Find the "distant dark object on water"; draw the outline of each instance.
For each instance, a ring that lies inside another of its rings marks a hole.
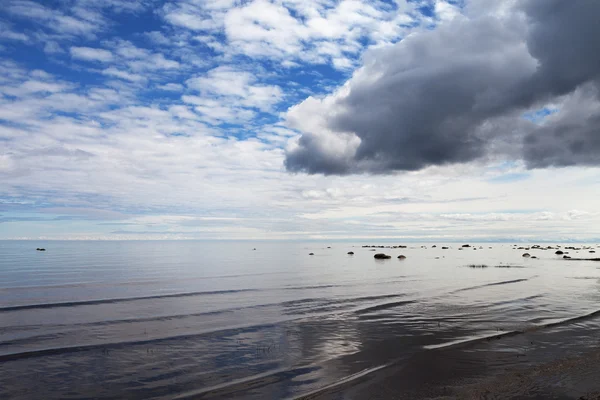
[[[396,258],[401,259],[406,259],[406,256],[402,255],[400,255]]]
[[[46,251],[46,249],[44,248],[36,248],[36,251]]]
[[[533,259],[537,259],[537,257],[535,256],[530,257]]]
[[[383,253],[377,253],[379,254],[375,254],[374,257],[376,259],[389,259],[392,257]]]
[[[557,255],[563,255],[564,254],[563,251],[559,250],[558,250],[554,253]]]
[[[442,249],[446,250],[450,248],[448,247],[442,247]]]
[[[573,261],[589,261],[600,262],[600,258],[573,258],[569,256],[564,256],[562,257]]]
[[[469,244],[465,244],[461,246],[464,248],[471,247]]]
[[[477,269],[489,268],[488,267],[488,265],[482,264],[471,264],[467,266],[470,268]]]
[[[595,253],[595,251],[594,250],[590,250],[589,253]]]
[[[256,248],[253,248],[253,251],[256,251]]]
[[[525,253],[521,256],[527,258],[531,257],[532,256],[528,253]]]
[[[315,254],[313,253],[309,253],[310,256],[313,256]]]
[[[354,252],[351,251],[346,254],[350,255],[354,255]]]
[[[436,248],[438,246],[434,245],[433,244],[432,248]]]

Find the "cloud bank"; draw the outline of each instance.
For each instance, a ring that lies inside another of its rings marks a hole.
[[[473,2],[462,15],[453,15],[434,30],[425,30],[412,34],[396,44],[370,50],[363,58],[364,65],[336,92],[324,98],[311,97],[288,110],[287,119],[290,126],[302,132],[301,137],[287,148],[285,164],[289,171],[322,174],[384,173],[419,170],[423,168],[492,159],[522,160],[528,168],[558,167],[575,165],[596,166],[600,164],[600,54],[597,50],[600,43],[599,2],[592,0],[565,1],[557,0],[526,0],[502,3],[511,7],[493,8],[487,13],[480,13],[483,1]],[[546,110],[550,104],[559,111],[539,120],[525,119],[524,114]]]

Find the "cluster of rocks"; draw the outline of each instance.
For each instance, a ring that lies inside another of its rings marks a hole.
[[[586,250],[590,253],[596,253],[592,246],[583,246],[579,247],[571,246],[566,246],[562,247],[561,245],[549,246],[534,245],[526,246],[519,246],[514,244],[512,249],[519,250],[527,250],[525,251],[536,250],[544,251],[551,250],[556,250],[554,255],[562,255],[564,259],[579,260],[600,261],[600,258],[572,258],[566,250],[578,251]],[[406,248],[409,246],[403,245],[390,245],[386,246],[382,245],[362,245],[362,248],[368,249],[374,252],[378,249],[399,249]],[[468,249],[479,250],[484,249],[483,246],[476,247],[469,244],[463,244],[457,249],[460,250]],[[378,253],[374,255],[375,259],[383,260],[392,258],[392,256],[382,253]],[[537,259],[538,257],[527,252],[525,252],[521,256],[525,258]],[[441,250],[448,250],[452,247],[445,246],[441,246]],[[406,259],[405,255],[399,255],[397,259]],[[354,251],[349,251],[346,255],[354,255]],[[427,249],[427,246],[421,245],[420,248]],[[37,248],[38,251],[45,251],[45,249]],[[431,248],[437,248],[437,245],[432,245]],[[309,253],[312,257],[315,253]],[[326,248],[331,249],[331,247]],[[492,249],[492,247],[487,248]]]
[[[383,253],[377,253],[379,254],[375,254],[374,257],[376,259],[391,259],[391,256]],[[404,255],[399,255],[397,258],[401,260],[406,259],[406,256]]]
[[[562,245],[549,246],[533,245],[528,247],[524,246],[513,245],[513,249],[520,250],[530,250],[532,249],[544,251],[551,250],[556,250],[553,254],[560,256],[564,259],[575,260],[600,261],[600,259],[592,258],[574,258],[568,255],[570,253],[565,250],[571,250],[577,252],[584,250],[586,250],[590,253],[596,253],[592,246],[582,246],[578,247],[574,246],[560,246]],[[526,258],[537,258],[536,256],[532,256],[528,253],[524,253],[522,256]]]
[[[363,245],[362,248],[379,248],[381,249],[386,248],[390,249],[403,248],[407,248],[407,246],[405,245],[384,246],[382,245]]]

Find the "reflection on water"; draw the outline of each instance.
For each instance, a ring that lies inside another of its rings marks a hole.
[[[551,251],[529,250],[539,259],[526,259],[509,245],[496,244],[477,251],[458,251],[458,246],[427,248],[416,245],[403,249],[384,249],[393,259],[374,261],[373,253],[357,244],[156,242],[48,242],[42,255],[28,242],[0,242],[0,399],[89,398],[168,399],[173,398],[288,398],[312,392],[388,365],[378,373],[411,364],[413,368],[440,348],[450,352],[454,343],[517,331],[526,331],[528,335],[552,335],[561,325],[534,333],[531,328],[597,311],[600,298],[600,264],[583,261],[563,261]],[[518,349],[516,336],[508,336],[500,342],[513,344],[496,351],[506,353]],[[583,329],[572,344],[581,347],[591,336]],[[394,382],[418,379],[394,375]],[[467,268],[474,264],[491,266],[487,268]],[[395,259],[401,253],[408,257],[404,260]],[[469,366],[461,354],[461,365]],[[356,399],[364,396],[357,388]],[[370,379],[368,374],[356,382]]]

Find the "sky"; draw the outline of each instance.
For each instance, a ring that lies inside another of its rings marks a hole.
[[[276,240],[517,241],[600,241],[600,24],[600,2],[593,0],[243,0],[3,0],[0,9],[0,239],[134,239]]]

